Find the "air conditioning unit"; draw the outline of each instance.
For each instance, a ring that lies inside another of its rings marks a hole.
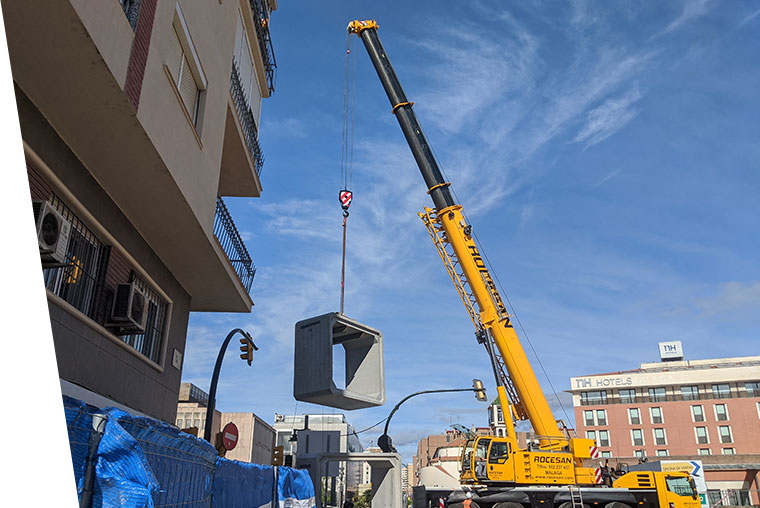
[[[148,299],[144,292],[138,288],[134,282],[127,284],[119,284],[116,289],[114,296],[112,308],[108,326],[112,326],[117,327],[126,332],[141,333],[145,332],[148,310]]]
[[[33,208],[35,220],[40,255],[43,262],[61,264],[65,262],[70,233],[71,223],[65,219],[61,213],[48,201],[33,201]]]

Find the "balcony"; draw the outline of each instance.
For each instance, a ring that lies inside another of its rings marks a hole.
[[[256,173],[260,177],[264,162],[262,151],[258,141],[258,133],[253,112],[244,95],[238,67],[237,63],[233,60],[230,84],[230,91],[235,107],[245,141],[249,151],[250,156],[253,161]]]
[[[261,55],[264,65],[264,70],[270,95],[274,92],[274,87],[276,64],[273,48],[270,35],[268,28],[269,18],[269,8],[266,0],[250,0],[250,4],[256,30],[256,34]]]
[[[218,197],[217,201],[214,225],[214,234],[227,257],[232,265],[234,270],[243,286],[249,294],[256,270],[251,257],[242,239],[222,198]]]

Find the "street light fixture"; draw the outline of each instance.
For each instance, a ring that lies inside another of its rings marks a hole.
[[[410,394],[397,403],[390,413],[386,420],[384,432],[378,439],[378,446],[384,453],[396,452],[392,444],[392,440],[388,433],[389,424],[392,417],[402,404],[410,398],[420,395],[434,393],[445,393],[470,391],[475,392],[477,400],[486,401],[485,389],[481,380],[474,379],[472,388],[449,389],[429,390],[421,391]]]

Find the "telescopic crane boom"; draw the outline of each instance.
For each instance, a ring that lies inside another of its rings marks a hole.
[[[435,218],[442,228],[446,240],[453,250],[479,310],[478,318],[481,325],[480,330],[489,333],[497,349],[491,353],[501,357],[514,387],[513,401],[518,417],[527,417],[538,435],[552,439],[552,447],[567,444],[565,435],[559,428],[525,353],[515,332],[506,308],[471,234],[471,227],[467,224],[460,205],[455,202],[449,189],[450,184],[444,180],[425,136],[413,110],[413,104],[407,98],[378,36],[377,25],[374,21],[353,21],[348,29],[361,37],[388,97],[394,114],[397,119],[422,175],[435,207]],[[509,405],[507,400],[500,400],[506,417]],[[497,379],[497,384],[501,385],[504,380]]]
[[[392,112],[396,117],[419,168],[435,207],[420,213],[476,328],[476,336],[488,351],[508,432],[506,437],[478,436],[468,442],[463,451],[461,481],[477,486],[477,502],[483,508],[523,508],[547,502],[547,508],[575,508],[592,504],[612,508],[627,508],[645,504],[652,508],[700,508],[693,482],[686,473],[629,473],[602,468],[583,467],[584,459],[595,458],[596,448],[593,440],[571,437],[557,423],[514,329],[505,305],[479,251],[460,205],[455,202],[413,110],[413,104],[406,96],[377,34],[378,25],[374,20],[360,21],[349,22],[348,31],[361,37],[389,99]],[[519,449],[512,418],[528,419],[537,435],[537,448]],[[449,495],[450,506],[462,506],[464,493]],[[546,488],[551,485],[569,487],[569,494]],[[602,482],[613,489],[588,488]],[[523,487],[519,492],[513,491],[514,485]]]

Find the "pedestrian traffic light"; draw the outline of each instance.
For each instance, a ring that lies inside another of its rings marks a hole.
[[[485,391],[487,391],[483,385],[482,381],[478,379],[473,379],[473,385],[472,383],[473,390],[475,393],[477,401],[485,401],[487,400]]]
[[[253,357],[253,351],[258,349],[254,343],[250,334],[246,334],[246,336],[240,339],[241,346],[240,347],[241,355],[240,353],[240,358],[247,361],[249,366],[252,365]]]

